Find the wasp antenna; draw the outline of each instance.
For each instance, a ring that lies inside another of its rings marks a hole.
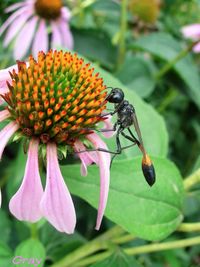
[[[151,186],[155,183],[156,177],[155,170],[152,162],[149,156],[145,153],[144,157],[143,155],[142,164],[142,168],[143,174],[148,184]]]

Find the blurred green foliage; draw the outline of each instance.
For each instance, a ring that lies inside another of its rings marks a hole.
[[[186,249],[182,248],[150,254],[141,254],[134,257],[126,255],[121,249],[132,248],[149,244],[149,240],[157,240],[174,241],[195,236],[195,233],[184,233],[175,231],[184,217],[184,222],[200,222],[200,186],[196,185],[189,193],[184,192],[182,178],[192,174],[196,170],[200,168],[200,64],[200,55],[190,52],[184,57],[172,64],[182,51],[186,51],[191,42],[183,38],[180,30],[185,24],[200,23],[200,0],[162,0],[157,20],[153,22],[139,17],[134,9],[127,8],[126,25],[126,32],[122,32],[121,25],[121,6],[124,1],[98,0],[82,9],[80,3],[85,1],[65,1],[63,3],[77,10],[70,23],[75,45],[74,50],[94,63],[95,68],[103,77],[107,86],[123,88],[126,98],[135,106],[145,143],[149,154],[153,156],[157,173],[157,183],[153,189],[147,188],[141,173],[139,152],[135,149],[128,149],[114,161],[112,169],[110,196],[105,218],[99,234],[95,232],[94,227],[97,212],[87,202],[97,209],[99,193],[99,176],[97,167],[91,166],[88,170],[88,177],[81,177],[78,163],[73,157],[61,161],[63,175],[72,193],[77,213],[77,224],[76,233],[70,236],[60,233],[43,220],[36,225],[20,222],[11,216],[8,209],[9,200],[18,187],[23,176],[26,157],[23,152],[23,146],[17,143],[7,146],[1,165],[0,185],[3,189],[3,206],[0,212],[0,267],[6,267],[15,266],[12,262],[13,256],[23,254],[26,258],[34,256],[43,259],[43,267],[52,266],[58,262],[58,266],[63,266],[59,262],[68,254],[73,256],[73,252],[85,245],[89,244],[95,237],[105,233],[113,226],[113,222],[121,226],[137,238],[124,242],[120,249],[114,240],[108,248],[113,252],[100,262],[80,265],[78,260],[73,266],[112,267],[140,266],[151,267],[195,267],[200,266],[200,245]],[[2,69],[14,63],[12,56],[12,46],[3,48],[3,36],[0,36],[0,68]],[[14,0],[0,1],[0,25],[4,22],[8,16],[4,11]],[[115,140],[111,139],[106,141],[112,150],[115,146]],[[108,249],[100,246],[100,252]],[[122,140],[123,145],[127,145],[126,140]],[[120,56],[121,50],[125,53]],[[165,66],[170,66],[166,71]],[[123,37],[125,45],[121,41]]]

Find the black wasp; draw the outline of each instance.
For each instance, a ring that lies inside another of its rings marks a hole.
[[[103,117],[105,116],[117,114],[117,120],[114,125],[113,129],[103,130],[105,129],[99,130],[103,132],[106,131],[116,131],[116,139],[117,151],[111,151],[104,149],[100,148],[96,149],[90,149],[86,151],[94,151],[95,150],[109,153],[114,154],[112,161],[116,154],[121,154],[122,150],[134,145],[138,146],[143,155],[142,162],[142,168],[143,174],[148,184],[151,186],[155,183],[156,176],[154,167],[150,158],[147,154],[144,146],[141,133],[136,115],[134,107],[128,101],[124,99],[124,92],[119,88],[112,88],[110,92],[106,97],[105,101],[107,101],[114,104],[114,111],[102,115]],[[124,136],[127,139],[133,143],[126,147],[122,147],[120,141],[120,135]],[[130,128],[133,125],[137,134],[138,139],[135,137]],[[127,128],[129,135],[124,133]],[[78,153],[82,152],[86,152],[84,151],[80,151]]]
[[[151,186],[155,183],[156,176],[154,167],[150,158],[147,154],[143,143],[142,137],[134,107],[128,101],[124,99],[124,92],[119,88],[112,88],[111,92],[107,95],[106,100],[109,102],[114,104],[114,111],[109,113],[111,115],[117,114],[117,121],[114,125],[113,130],[117,130],[116,135],[116,139],[117,149],[116,154],[120,154],[123,148],[122,149],[119,137],[121,135],[125,137],[127,139],[131,141],[138,146],[141,151],[143,155],[142,162],[142,170],[145,178],[148,184]],[[135,137],[130,128],[133,124],[138,137],[138,139]],[[129,135],[128,135],[124,133],[125,129],[127,129],[129,133]]]

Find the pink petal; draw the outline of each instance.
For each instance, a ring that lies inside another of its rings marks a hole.
[[[0,111],[0,122],[1,122],[10,117],[10,112],[7,110],[2,110],[4,111]]]
[[[5,87],[8,85],[2,82],[0,82],[0,94],[3,95],[9,91],[9,89]],[[2,100],[3,102],[5,101],[3,100]],[[4,87],[1,87],[2,86]]]
[[[16,63],[15,65],[12,66],[2,70],[0,70],[0,94],[4,94],[8,92],[9,90],[7,84],[7,82],[11,83],[12,81],[11,77],[10,76],[9,71],[12,72],[12,70],[15,70],[17,74],[18,70],[18,67]],[[0,100],[0,106],[4,101],[1,97]],[[29,66],[29,63],[26,63],[27,66]]]
[[[57,157],[57,149],[56,145],[52,143],[47,143],[47,173],[46,186],[44,194],[40,205],[43,215],[58,231],[65,232],[69,234],[73,233],[75,228],[76,220],[76,216],[74,206],[70,194],[61,174]]]
[[[198,44],[193,47],[193,51],[196,53],[200,53],[200,41]]]
[[[71,13],[69,9],[66,7],[62,7],[61,10],[61,18],[67,21],[68,22],[71,17]]]
[[[28,8],[29,7],[25,6],[19,9],[10,16],[4,23],[0,28],[0,36],[12,22],[14,22],[15,19],[19,16],[26,12],[27,12]]]
[[[47,32],[45,20],[41,19],[39,23],[38,30],[37,28],[36,34],[34,38],[32,49],[33,55],[36,59],[39,51],[47,52],[48,48],[48,34]]]
[[[8,47],[7,46],[12,40],[22,27],[30,17],[32,15],[32,11],[27,11],[27,12],[16,18],[14,23],[10,25],[10,26],[7,32],[3,43],[4,47]]]
[[[97,153],[99,157],[100,179],[100,194],[98,212],[96,225],[95,230],[99,230],[104,213],[106,206],[108,196],[110,179],[110,155],[109,153],[97,151]],[[87,135],[87,139],[93,144],[96,149],[99,148],[108,149],[106,145],[96,133],[91,133],[93,134]]]
[[[92,164],[94,161],[90,155],[91,151],[89,154],[89,152],[85,152],[83,153],[77,153],[77,154],[79,157],[81,161],[81,175],[83,176],[87,176],[87,166]],[[86,149],[84,145],[80,140],[76,140],[74,144],[75,153],[76,152],[81,151],[85,151]]]
[[[105,130],[113,129],[113,125],[111,121],[112,117],[111,115],[108,115],[107,119],[106,119],[103,121],[104,125],[105,126],[101,129],[107,129]],[[115,134],[115,131],[109,131],[107,132],[102,132],[102,133],[105,137],[110,138]]]
[[[0,70],[0,94],[4,94],[4,93],[8,92],[7,81],[10,82],[12,81],[10,76],[9,71],[12,71],[14,68],[17,73],[18,69],[18,68],[16,64],[12,66],[3,70]]]
[[[10,138],[18,129],[19,127],[17,123],[13,121],[11,122],[0,131],[0,160],[1,160],[4,149]]]
[[[39,172],[38,159],[38,153],[39,141],[36,139],[32,139],[29,144],[28,157],[26,165],[25,173],[22,184],[16,193],[11,199],[9,204],[9,208],[12,214],[19,220],[23,220],[33,222],[40,220],[42,216],[40,210],[40,202],[42,198],[43,194],[43,190]]]
[[[67,48],[71,50],[72,48],[73,50],[74,43],[72,34],[69,28],[69,26],[65,21],[61,19],[59,22],[59,28],[61,33],[62,39],[62,44]]]
[[[186,38],[196,39],[200,38],[200,24],[191,24],[193,25],[184,26],[181,30],[183,34]]]
[[[59,30],[59,26],[58,23],[54,22],[51,23],[52,31],[52,37],[51,48],[55,48],[61,46],[62,44],[62,38],[61,34]]]
[[[4,12],[8,13],[13,11],[21,7],[26,5],[26,3],[24,2],[20,2],[18,3],[13,4],[4,10],[6,11]]]
[[[17,59],[22,59],[24,55],[26,55],[27,52],[31,44],[32,39],[33,39],[36,26],[36,25],[38,21],[38,17],[34,17],[28,21],[22,29],[18,36],[16,40],[14,51],[14,57]]]

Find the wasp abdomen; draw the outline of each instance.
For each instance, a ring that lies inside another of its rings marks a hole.
[[[148,184],[151,186],[155,183],[156,177],[155,170],[153,164],[150,159],[148,155],[147,154],[143,157],[142,164],[142,168],[143,174]]]

